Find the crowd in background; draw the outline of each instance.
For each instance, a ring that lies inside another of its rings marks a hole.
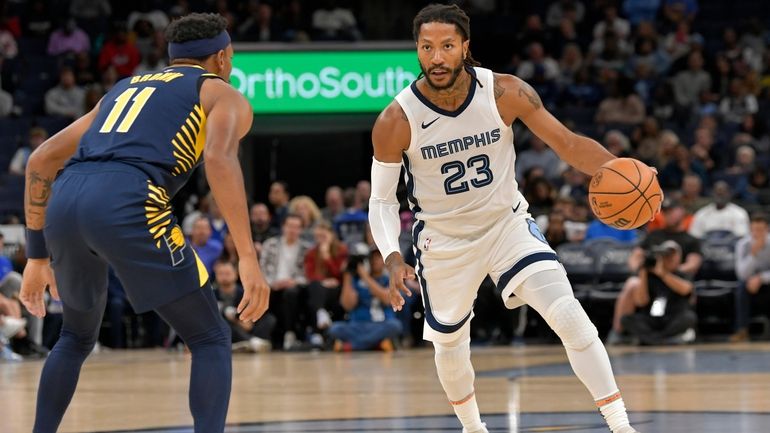
[[[544,142],[515,122],[518,184],[547,240],[558,251],[580,298],[610,343],[637,342],[644,344],[687,343],[697,336],[728,332],[732,341],[746,341],[759,324],[766,335],[770,330],[770,274],[770,247],[765,212],[770,204],[770,67],[768,7],[760,2],[703,0],[563,0],[544,2],[458,1],[471,15],[472,39],[471,49],[484,64],[525,79],[537,90],[547,108],[571,128],[598,140],[617,156],[631,156],[657,168],[667,199],[659,216],[638,231],[619,231],[594,220],[586,201],[589,177],[565,165]],[[19,184],[29,153],[52,133],[91,108],[116,81],[138,71],[165,67],[167,60],[162,32],[169,20],[191,11],[214,11],[226,17],[233,40],[248,42],[352,41],[411,38],[410,13],[428,2],[402,2],[404,7],[387,8],[378,2],[310,1],[141,1],[131,5],[103,0],[29,1],[0,0],[0,166],[8,168],[1,188]],[[329,187],[324,198],[303,196],[301,186],[277,181],[269,186],[268,202],[251,205],[252,230],[266,277],[273,290],[268,315],[248,327],[235,319],[234,310],[242,294],[237,281],[237,256],[222,216],[204,186],[175,205],[183,231],[211,274],[222,309],[233,330],[234,349],[243,351],[323,349],[356,350],[421,344],[421,304],[418,286],[405,309],[395,315],[387,305],[388,278],[367,226],[368,182]],[[12,297],[24,262],[17,257],[0,267],[0,341],[5,359],[15,359],[14,355],[41,356],[56,338],[58,305],[52,301],[45,324],[26,315]],[[117,278],[111,278],[103,341],[109,347],[173,346],[175,337],[153,314],[134,315]],[[532,311],[505,311],[490,280],[479,291],[473,328],[474,341],[509,343],[527,337],[553,338]],[[402,254],[412,261],[409,231],[414,218],[404,201],[402,208]],[[5,220],[19,223],[21,203],[2,204]],[[582,281],[578,266],[592,260],[605,272],[589,272]],[[621,264],[610,276],[608,260]]]

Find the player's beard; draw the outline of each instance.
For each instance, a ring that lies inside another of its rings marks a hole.
[[[464,63],[460,63],[460,65],[454,69],[450,69],[445,66],[434,67],[427,70],[419,61],[421,70],[426,79],[427,84],[434,90],[445,90],[453,87],[459,75],[465,67]],[[437,70],[449,71],[451,75],[448,81],[445,85],[438,85],[431,80],[430,73],[430,72]]]

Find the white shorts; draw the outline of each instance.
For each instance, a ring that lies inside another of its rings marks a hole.
[[[473,316],[473,308],[478,289],[487,274],[502,291],[502,298],[506,306],[511,309],[525,304],[512,293],[527,277],[544,270],[561,268],[554,250],[550,247],[534,221],[528,213],[513,214],[506,213],[490,226],[487,232],[473,239],[445,235],[431,228],[431,224],[419,220],[415,225],[413,233],[414,245],[417,260],[416,273],[421,287],[425,313],[424,340],[448,344],[458,338],[458,332],[468,325]]]

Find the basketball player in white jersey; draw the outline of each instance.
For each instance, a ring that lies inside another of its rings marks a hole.
[[[477,290],[485,276],[489,274],[501,290],[506,307],[514,308],[527,303],[540,313],[563,341],[573,370],[588,389],[613,433],[637,433],[631,426],[611,368],[609,358],[595,328],[575,297],[562,265],[526,210],[529,206],[518,190],[515,178],[512,122],[520,118],[534,133],[545,141],[565,162],[590,175],[613,156],[594,140],[574,134],[546,111],[535,91],[521,79],[477,67],[469,52],[469,18],[457,5],[429,5],[416,15],[413,28],[422,75],[379,115],[372,132],[374,151],[369,217],[375,240],[386,261],[391,276],[390,297],[393,308],[399,311],[404,303],[402,294],[411,295],[403,279],[417,277],[422,290],[426,320],[424,339],[434,342],[436,367],[442,385],[466,433],[488,432],[481,420],[474,392],[475,375],[470,359],[470,322]],[[416,271],[404,263],[398,247],[399,221],[396,192],[402,164],[405,169],[408,196],[417,220],[412,233],[417,262]]]

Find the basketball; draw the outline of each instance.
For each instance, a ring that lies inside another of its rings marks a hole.
[[[594,175],[589,186],[589,201],[591,209],[598,219],[610,226],[623,230],[629,230],[637,228],[648,222],[659,209],[663,196],[656,174],[649,166],[635,159],[629,158],[618,158],[605,163]]]

